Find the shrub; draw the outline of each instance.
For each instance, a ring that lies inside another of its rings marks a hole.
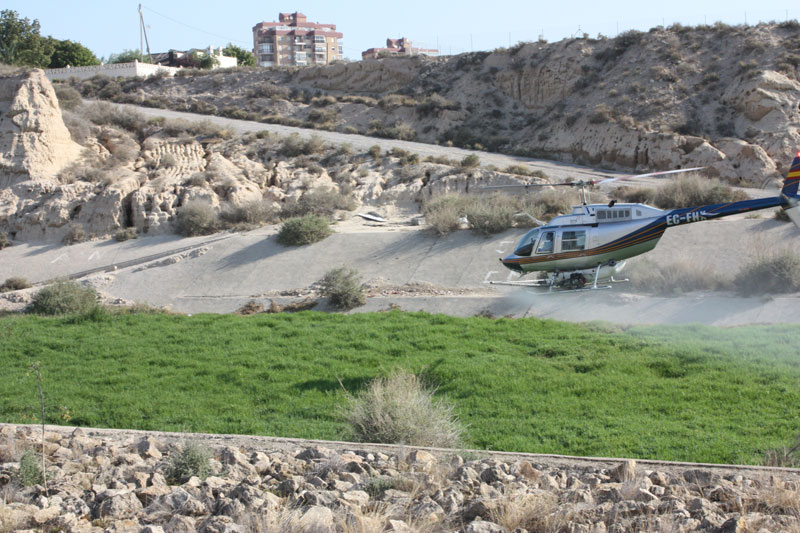
[[[462,159],[460,163],[461,167],[466,168],[474,168],[480,166],[480,158],[475,154],[469,154]]]
[[[357,271],[344,267],[340,267],[326,273],[324,277],[320,280],[320,292],[322,296],[328,298],[331,304],[338,309],[349,310],[362,305],[366,304],[366,296],[365,287],[360,281]]]
[[[317,135],[313,135],[307,139],[302,139],[297,133],[293,133],[284,139],[278,153],[286,157],[296,157],[302,155],[310,155],[316,153],[321,153],[325,151],[325,142]]]
[[[308,215],[291,218],[284,222],[279,231],[277,239],[279,243],[288,246],[309,244],[323,240],[332,234],[328,219],[318,215],[310,214]]]
[[[470,228],[480,234],[487,235],[499,233],[514,226],[514,215],[517,211],[513,197],[500,194],[490,196],[487,200],[481,201],[477,201],[472,204],[467,214],[467,218]]]
[[[670,295],[696,291],[718,290],[725,289],[730,282],[714,269],[699,265],[693,261],[683,261],[677,260],[666,263],[660,262],[656,263],[648,259],[644,259],[633,264],[630,270],[630,275],[633,287],[653,294]]]
[[[0,293],[26,289],[31,287],[30,282],[26,278],[22,277],[12,277],[6,279],[4,283],[0,287]]]
[[[44,315],[57,315],[74,314],[85,315],[94,311],[99,307],[97,291],[90,287],[84,287],[73,281],[58,281],[42,289],[35,294],[28,309],[29,312]]]
[[[85,231],[81,225],[77,224],[73,224],[68,228],[67,232],[63,238],[62,243],[66,245],[70,245],[86,241],[86,235]]]
[[[708,179],[696,174],[687,174],[656,189],[652,202],[659,208],[679,208],[710,204],[740,201],[749,199],[746,193],[732,188],[715,179]]]
[[[220,226],[219,221],[219,216],[212,206],[203,202],[192,202],[183,206],[177,210],[176,219],[176,229],[179,234],[186,236],[208,235],[218,231]]]
[[[20,484],[26,487],[43,484],[44,478],[40,463],[40,459],[34,451],[30,450],[26,450],[20,458],[20,464],[17,476]]]
[[[210,474],[211,470],[210,464],[211,454],[210,450],[202,444],[192,442],[188,442],[183,445],[182,449],[172,454],[170,458],[170,462],[166,472],[168,481],[176,484],[191,477],[195,476],[203,480]]]
[[[733,281],[735,290],[743,295],[747,296],[771,293],[788,293],[800,291],[800,256],[789,248],[766,255],[761,256],[742,266]]]
[[[379,145],[374,145],[370,147],[368,152],[370,156],[372,156],[376,161],[380,159],[381,153],[381,149]]]
[[[70,86],[66,86],[59,84],[55,86],[55,91],[61,110],[71,110],[82,104],[82,99],[80,94],[77,90]]]
[[[222,211],[221,216],[222,220],[231,224],[243,224],[252,226],[256,226],[273,222],[277,216],[277,211],[271,202],[259,201],[254,201],[243,205],[229,208]]]
[[[318,188],[304,193],[299,200],[287,202],[282,209],[281,214],[284,217],[297,217],[311,214],[323,216],[332,217],[337,210],[345,210],[350,211],[356,208],[354,200],[349,196],[335,189]]]
[[[119,242],[122,242],[127,240],[139,238],[137,233],[136,228],[132,227],[127,227],[129,228],[124,228],[117,231],[114,235],[114,239]]]
[[[347,419],[350,424],[353,436],[357,441],[366,442],[403,444],[415,446],[456,447],[460,441],[462,430],[453,413],[452,407],[444,400],[435,398],[435,389],[426,387],[418,376],[404,371],[398,371],[385,378],[378,378],[372,381],[367,390],[356,397],[349,397]]]
[[[422,210],[426,223],[439,235],[446,235],[458,229],[461,224],[461,220],[466,214],[469,201],[467,197],[460,195],[452,194],[434,198],[425,203]]]
[[[3,232],[0,232],[0,250],[1,250],[12,245],[8,238],[7,233]]]

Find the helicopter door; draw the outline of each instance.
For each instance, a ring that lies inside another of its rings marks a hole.
[[[554,251],[555,231],[548,231],[542,233],[537,250],[537,254],[552,254]]]

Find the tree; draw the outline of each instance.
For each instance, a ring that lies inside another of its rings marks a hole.
[[[122,53],[116,54],[112,54],[109,56],[108,63],[127,63],[135,61],[150,63],[149,57],[144,56],[139,50],[132,50],[125,49]]]
[[[256,58],[253,53],[230,43],[223,49],[223,55],[231,57],[237,57],[237,66],[257,66]]]
[[[58,40],[50,38],[53,47],[53,51],[48,68],[63,68],[67,66],[75,67],[80,66],[98,65],[100,62],[93,52],[78,42],[74,42],[69,40]]]
[[[53,46],[49,39],[42,38],[40,34],[40,24],[35,18],[32,22],[27,18],[20,19],[16,11],[6,9],[0,12],[0,62],[12,65],[23,65],[39,67],[47,67],[50,62],[50,57],[53,51]]]

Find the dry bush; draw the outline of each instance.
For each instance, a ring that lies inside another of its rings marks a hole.
[[[135,227],[128,227],[119,229],[114,235],[114,239],[118,242],[123,242],[132,239],[138,238],[138,234]]]
[[[122,108],[105,102],[95,102],[91,104],[81,106],[79,110],[80,114],[95,124],[99,125],[116,126],[140,136],[144,134],[148,126],[147,121],[143,115],[137,111],[126,108]]]
[[[194,476],[204,480],[211,472],[210,460],[212,455],[210,449],[198,442],[188,442],[182,445],[180,450],[171,454],[169,464],[166,473],[167,479],[173,483],[178,484]]]
[[[462,429],[453,413],[453,409],[445,400],[435,398],[435,389],[426,387],[418,376],[406,371],[397,371],[385,378],[377,378],[372,381],[367,389],[357,396],[348,398],[347,419],[351,427],[352,435],[359,442],[388,443],[449,448],[457,447],[461,439]]]
[[[329,222],[327,218],[319,215],[310,214],[303,216],[290,218],[283,223],[278,233],[277,239],[279,243],[288,246],[305,245],[320,241],[326,238],[332,234]]]
[[[769,450],[765,453],[764,462],[764,466],[779,467],[784,467],[795,468],[800,467],[800,433],[795,437],[795,441],[792,446],[785,446],[777,449]]]
[[[220,222],[218,214],[211,205],[203,202],[192,202],[178,208],[176,215],[176,229],[179,234],[186,236],[208,235],[214,233],[220,229]]]
[[[681,208],[702,205],[740,201],[750,199],[745,193],[734,189],[716,179],[709,179],[696,174],[686,174],[681,176],[676,180],[668,183],[656,189],[653,198],[654,205],[660,208]]]
[[[734,278],[733,283],[734,289],[739,293],[745,296],[751,296],[765,294],[790,293],[800,291],[800,256],[789,248],[760,255],[751,261],[743,265]]]
[[[357,207],[353,198],[335,189],[318,188],[306,192],[296,201],[288,201],[283,207],[281,211],[281,216],[285,218],[302,216],[311,214],[329,217],[333,217],[337,210],[344,210],[351,211]]]
[[[518,212],[515,198],[505,195],[499,194],[495,194],[484,200],[474,202],[469,207],[467,213],[467,218],[469,227],[479,234],[488,235],[502,232],[514,226],[515,224],[515,214]]]
[[[261,200],[251,202],[238,206],[232,206],[225,209],[220,213],[220,218],[225,222],[229,224],[239,225],[240,224],[253,227],[271,223],[277,219],[278,211],[271,202]]]
[[[71,110],[82,104],[82,98],[79,92],[71,86],[66,86],[58,83],[55,87],[55,91],[61,110]]]
[[[366,302],[366,287],[361,281],[357,271],[345,267],[341,267],[327,272],[324,277],[320,280],[319,285],[320,294],[324,297],[328,298],[331,305],[338,309],[345,310],[350,310],[356,307],[363,306]]]
[[[66,245],[70,245],[86,241],[87,237],[86,233],[81,224],[73,224],[69,226],[69,227],[65,235],[62,240],[62,243]]]
[[[11,277],[6,279],[4,283],[0,287],[0,293],[26,289],[32,286],[26,278],[22,277]]]
[[[87,120],[78,114],[67,111],[62,113],[63,121],[70,133],[72,140],[84,146],[92,134],[92,124]]]
[[[301,138],[296,132],[284,138],[278,154],[288,157],[295,157],[303,155],[319,154],[324,152],[326,148],[326,143],[317,135],[313,135],[306,139]]]
[[[656,263],[646,258],[631,264],[629,272],[633,287],[648,293],[664,295],[678,294],[695,291],[705,291],[724,290],[728,288],[730,282],[717,271],[706,266],[699,265],[695,262],[677,260],[670,263]]]
[[[7,247],[11,246],[11,243],[6,232],[0,232],[0,250],[1,250]]]
[[[460,228],[462,218],[466,216],[467,211],[471,198],[462,195],[454,194],[450,194],[433,198],[427,201],[422,208],[422,213],[428,226],[432,228],[438,235],[446,235]]]
[[[548,492],[541,491],[533,494],[527,494],[523,493],[507,495],[502,499],[498,508],[490,514],[490,520],[504,527],[508,531],[514,531],[518,529],[524,529],[529,531],[552,532],[560,531],[562,527],[567,525],[566,519],[558,514],[559,507],[556,495]]]

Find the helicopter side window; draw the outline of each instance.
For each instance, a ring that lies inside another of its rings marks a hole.
[[[554,232],[547,232],[543,234],[536,252],[540,254],[545,253],[552,253],[554,249]]]
[[[539,235],[539,229],[534,229],[526,234],[520,241],[515,250],[514,254],[518,256],[530,256],[533,250],[534,245]]]
[[[561,247],[561,251],[565,252],[568,251],[579,251],[585,249],[585,239],[586,231],[564,231],[562,234]]]

